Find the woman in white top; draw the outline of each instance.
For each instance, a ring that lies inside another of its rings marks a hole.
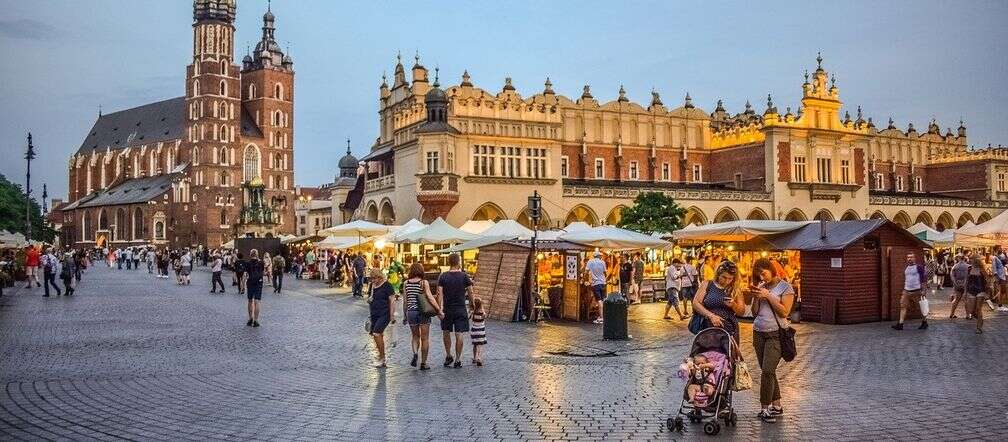
[[[755,298],[752,305],[754,317],[753,326],[753,344],[761,372],[760,391],[761,410],[757,416],[765,422],[776,422],[776,417],[783,414],[780,392],[776,371],[781,359],[781,346],[779,331],[780,327],[791,327],[787,319],[795,298],[795,292],[791,285],[775,272],[772,262],[766,258],[760,258],[754,262],[753,271],[761,283],[752,289]]]

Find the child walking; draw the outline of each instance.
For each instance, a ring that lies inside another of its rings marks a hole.
[[[470,330],[473,349],[473,364],[479,366],[483,366],[483,349],[487,342],[486,337],[486,332],[485,313],[482,301],[480,297],[474,297],[473,302],[473,310],[471,316],[471,323]]]

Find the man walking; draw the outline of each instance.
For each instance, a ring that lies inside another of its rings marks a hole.
[[[607,271],[605,262],[601,259],[602,255],[600,251],[595,251],[593,259],[589,260],[586,264],[586,270],[588,274],[594,298],[598,303],[600,315],[594,322],[596,324],[603,324],[603,311],[604,301],[606,294],[606,275]]]
[[[45,290],[44,297],[49,297],[49,286],[52,285],[56,292],[57,296],[61,296],[62,293],[55,280],[59,270],[59,261],[51,251],[51,249],[46,249],[45,254],[40,258],[44,273],[44,288]]]
[[[272,278],[273,292],[277,294],[281,293],[284,271],[286,263],[284,257],[278,252],[272,259]]]
[[[34,280],[37,288],[41,286],[38,273],[39,269],[41,255],[39,250],[33,245],[29,245],[26,250],[26,264],[27,284],[26,288],[31,289],[32,287],[32,280]]]
[[[443,306],[444,316],[441,320],[441,325],[446,356],[444,367],[449,367],[454,363],[454,368],[462,368],[463,336],[469,332],[469,314],[466,302],[472,303],[473,296],[471,291],[472,281],[468,275],[461,270],[461,256],[457,253],[452,253],[448,258],[450,269],[439,276],[437,294],[439,305]],[[455,338],[455,348],[454,359],[452,356],[452,333]]]
[[[354,276],[353,289],[353,297],[363,297],[363,287],[364,283],[366,266],[366,262],[362,253],[355,254],[352,264]]]
[[[221,274],[223,265],[223,261],[219,255],[213,255],[213,262],[211,267],[212,275],[212,287],[210,293],[216,293],[216,289],[219,283],[220,289],[220,293],[225,293],[225,288],[223,282],[221,278]]]
[[[908,307],[911,302],[919,303],[923,297],[927,282],[926,271],[922,265],[916,262],[916,258],[914,253],[908,253],[906,257],[906,266],[904,270],[904,289],[901,296],[900,305],[899,320],[897,324],[891,325],[894,330],[903,330],[903,325]],[[926,315],[923,315],[921,324],[917,329],[927,329],[928,325]]]

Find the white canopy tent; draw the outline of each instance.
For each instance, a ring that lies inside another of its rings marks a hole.
[[[623,250],[646,248],[659,248],[670,247],[671,243],[651,236],[613,226],[606,225],[585,230],[577,230],[563,234],[559,239],[592,247]]]
[[[1003,245],[1008,244],[1008,211],[1004,211],[991,219],[981,224],[969,227],[965,225],[961,228],[956,230],[954,234],[954,241],[956,245],[971,246],[986,246]]]
[[[710,224],[677,230],[672,233],[672,237],[676,240],[742,242],[763,235],[788,232],[817,221],[789,221],[767,220],[742,220]]]
[[[458,229],[468,233],[475,234],[481,234],[488,229],[492,227],[497,223],[491,220],[468,220]]]
[[[479,235],[466,232],[451,226],[445,221],[439,217],[429,225],[421,229],[399,236],[395,242],[400,243],[441,244],[455,244],[464,242],[479,238]]]
[[[480,233],[481,236],[488,237],[509,237],[523,239],[528,239],[532,238],[534,232],[514,220],[502,220]]]
[[[403,235],[417,231],[427,226],[427,224],[425,224],[415,218],[414,218],[400,226],[393,231],[386,235],[385,239],[390,242],[395,242],[397,238]]]

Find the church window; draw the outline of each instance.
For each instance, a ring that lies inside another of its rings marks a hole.
[[[258,149],[252,145],[246,147],[244,155],[244,180],[247,182],[252,180],[260,176],[260,157]]]

